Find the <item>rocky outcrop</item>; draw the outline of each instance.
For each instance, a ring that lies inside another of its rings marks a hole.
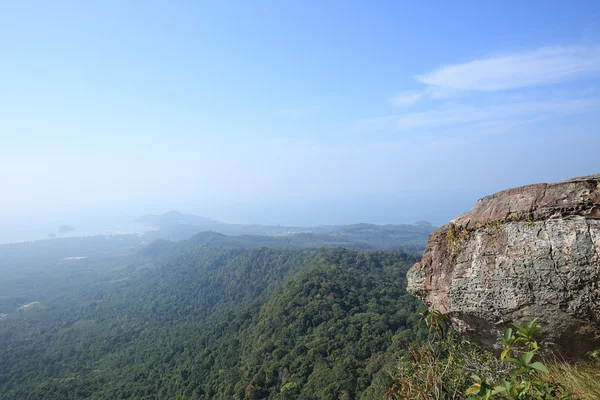
[[[408,274],[408,290],[421,299],[432,309],[440,311],[448,315],[456,329],[484,345],[491,346],[505,327],[514,322],[525,322],[539,315],[549,338],[565,356],[579,356],[592,349],[600,348],[600,174],[549,184],[536,184],[503,191],[480,199],[472,210],[458,217],[432,234],[421,262],[414,265]]]

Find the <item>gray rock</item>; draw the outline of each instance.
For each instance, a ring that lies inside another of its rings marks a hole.
[[[472,210],[460,216],[431,235],[422,261],[414,265],[408,274],[408,290],[426,303],[430,309],[441,311],[449,316],[456,329],[485,346],[492,346],[509,323],[524,323],[539,315],[548,338],[564,356],[577,357],[600,346],[600,174],[568,180],[560,183],[531,185],[503,191],[479,200]]]

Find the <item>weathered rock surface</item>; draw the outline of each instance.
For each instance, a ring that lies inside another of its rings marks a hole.
[[[539,315],[549,338],[565,356],[580,356],[593,349],[600,348],[600,174],[591,176],[576,178],[560,183],[529,185],[496,193],[479,200],[472,210],[460,216],[431,235],[422,261],[414,265],[408,274],[408,290],[421,299],[432,309],[439,310],[449,316],[455,328],[484,345],[491,347],[505,327],[514,322],[523,323]]]

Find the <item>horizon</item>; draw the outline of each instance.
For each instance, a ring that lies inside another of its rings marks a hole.
[[[182,2],[177,8],[161,2],[39,2],[4,4],[0,19],[0,48],[5,60],[0,67],[0,171],[0,221],[6,231],[0,242],[37,222],[44,229],[51,224],[102,224],[140,215],[174,210],[234,223],[305,226],[359,223],[412,223],[423,220],[439,226],[471,208],[479,198],[508,188],[593,174],[600,170],[597,154],[600,143],[600,4],[592,1],[562,2],[421,4],[317,2],[266,2],[221,4]]]

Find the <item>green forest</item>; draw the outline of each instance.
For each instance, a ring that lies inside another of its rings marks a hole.
[[[156,241],[140,250],[128,246],[114,247],[107,258],[70,260],[95,275],[87,281],[79,278],[77,286],[68,286],[60,297],[41,289],[45,300],[0,319],[0,399],[379,399],[392,383],[390,371],[416,336],[423,335],[418,322],[422,306],[405,289],[405,273],[419,257],[400,251],[363,251],[338,248],[305,248],[266,247],[243,239],[211,234],[180,242]],[[99,269],[103,259],[112,261],[112,269]],[[19,301],[33,301],[36,297],[28,291]],[[64,272],[67,281],[78,274]]]

